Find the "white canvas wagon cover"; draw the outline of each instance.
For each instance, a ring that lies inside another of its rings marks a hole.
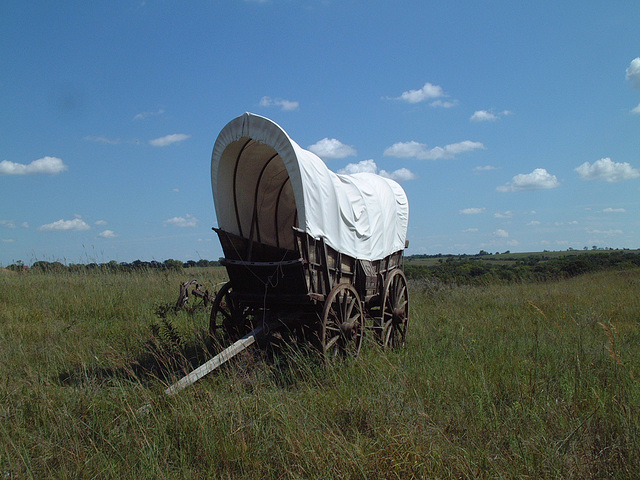
[[[332,172],[318,156],[302,148],[278,125],[270,119],[246,112],[228,123],[221,131],[214,145],[211,164],[211,181],[218,225],[220,229],[260,243],[294,250],[293,226],[300,229],[317,239],[322,238],[329,245],[341,253],[365,260],[378,260],[405,248],[408,219],[408,202],[404,190],[394,181],[369,172],[343,176]]]

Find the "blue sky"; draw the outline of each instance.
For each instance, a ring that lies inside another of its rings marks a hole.
[[[8,0],[0,8],[0,265],[41,260],[75,263],[169,259],[216,259],[223,254],[212,228],[216,223],[209,176],[210,156],[216,136],[228,121],[246,111],[268,116],[281,125],[298,144],[319,154],[331,169],[338,172],[373,171],[399,179],[410,199],[409,254],[560,250],[585,247],[640,248],[640,2],[551,1],[529,2],[496,1],[264,0],[25,2]]]

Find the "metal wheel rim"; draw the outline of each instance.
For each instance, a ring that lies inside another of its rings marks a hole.
[[[386,281],[382,306],[381,311],[382,333],[383,347],[402,348],[406,345],[406,335],[409,317],[409,303],[407,283],[404,273],[400,270],[396,270]]]

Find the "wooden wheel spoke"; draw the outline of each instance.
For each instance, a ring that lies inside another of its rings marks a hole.
[[[223,309],[218,310],[218,312],[226,319],[230,321],[232,319],[232,315],[230,311]]]
[[[325,347],[325,351],[329,351],[339,340],[340,339],[340,335],[336,335],[330,338],[326,343]]]
[[[403,338],[406,334],[406,324],[401,324],[403,325],[399,325],[397,329],[400,333]]]
[[[395,302],[393,303],[398,304],[401,300],[403,298],[405,298],[406,289],[404,286],[400,291],[396,293],[395,298]]]
[[[354,327],[359,325],[360,321],[359,323],[360,314],[357,314],[350,317],[347,322],[343,322],[350,326],[350,328],[354,328]]]
[[[349,299],[345,306],[344,319],[349,319],[351,318],[351,314],[355,305],[355,299]]]
[[[352,300],[346,293],[342,295],[341,304],[341,316],[339,320],[343,323],[347,317],[348,319],[350,309],[352,304]]]

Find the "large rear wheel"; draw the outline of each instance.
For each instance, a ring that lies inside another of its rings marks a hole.
[[[362,303],[357,291],[351,284],[344,283],[338,285],[333,288],[326,299],[323,311],[321,337],[321,344],[323,357],[326,363],[332,363],[340,359],[351,357],[357,357],[361,347],[364,334],[364,317]]]
[[[395,269],[387,278],[385,283],[381,308],[382,330],[382,343],[383,347],[401,348],[406,345],[406,338],[409,316],[409,303],[407,283],[406,277],[401,269]]]

